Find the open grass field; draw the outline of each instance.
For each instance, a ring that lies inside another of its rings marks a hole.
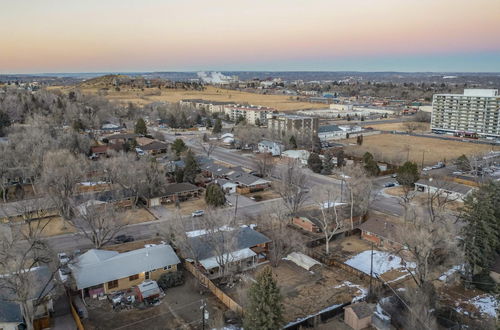
[[[371,124],[366,126],[372,127],[376,130],[393,131],[393,130],[398,131],[408,131],[408,129],[405,123],[383,123],[383,122],[379,124]],[[418,128],[417,128],[413,131],[416,133],[429,132],[430,130],[430,123],[417,123]]]
[[[107,92],[106,98],[113,101],[126,103],[131,102],[139,105],[143,105],[158,101],[173,102],[177,102],[183,99],[199,99],[240,103],[246,103],[271,107],[281,111],[287,111],[316,108],[326,108],[324,104],[301,102],[296,101],[289,96],[283,95],[268,95],[230,90],[208,86],[203,91],[176,89],[164,89],[160,90],[155,88],[147,89],[143,91],[139,89],[124,89],[117,91],[110,89]],[[80,89],[83,93],[90,94],[97,94],[99,88],[88,87],[84,85]],[[54,86],[49,89],[58,89],[67,92],[77,87],[62,87]]]
[[[408,159],[420,165],[424,159],[424,166],[434,164],[440,161],[444,161],[448,163],[465,153],[466,156],[486,153],[493,150],[500,150],[499,146],[486,145],[457,141],[443,140],[432,138],[419,137],[403,135],[382,134],[364,137],[362,146],[355,145],[355,139],[346,140],[349,144],[346,148],[346,153],[353,156],[360,157],[366,152],[372,153],[376,160],[396,164],[402,164]]]

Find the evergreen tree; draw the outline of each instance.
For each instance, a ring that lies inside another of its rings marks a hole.
[[[260,119],[258,118],[256,118],[255,123],[256,126],[260,127],[261,125]]]
[[[332,154],[329,152],[328,151],[325,155],[325,157],[323,162],[323,166],[322,173],[328,175],[330,175],[334,166],[333,161],[332,163],[333,158]]]
[[[171,112],[168,117],[168,125],[172,128],[178,128],[178,126],[176,118]]]
[[[339,167],[343,167],[345,162],[345,154],[343,150],[341,149],[337,151],[335,157],[336,155],[337,161],[337,166]]]
[[[174,178],[176,183],[180,183],[184,182],[184,170],[182,168],[178,167],[176,167],[174,174]]]
[[[147,134],[147,127],[145,122],[144,119],[140,118],[137,121],[135,126],[134,131],[136,134],[145,135]]]
[[[0,137],[4,135],[5,133],[5,128],[9,127],[11,124],[10,118],[7,112],[1,111],[0,112]]]
[[[244,322],[244,330],[272,330],[279,329],[284,325],[282,298],[279,288],[275,279],[274,279],[271,267],[267,266],[258,275],[255,283],[253,283],[248,292],[248,306],[246,310]]]
[[[171,151],[172,149],[178,157],[183,151],[184,151],[188,148],[187,147],[183,140],[178,138],[172,143],[171,147]]]
[[[402,166],[398,168],[397,173],[396,180],[397,180],[399,184],[409,187],[412,187],[416,181],[418,181],[419,177],[419,173],[417,164],[413,162],[407,161]]]
[[[313,148],[313,152],[318,153],[320,153],[322,149],[321,142],[321,141],[317,135],[314,135],[312,139]]]
[[[471,169],[471,165],[469,159],[464,155],[459,156],[456,161],[457,168],[461,171],[470,171]]]
[[[184,161],[185,165],[184,170],[184,180],[186,181],[194,184],[197,174],[201,172],[201,171],[197,162],[195,158],[194,154],[190,149],[185,156]]]
[[[466,223],[462,230],[462,234],[465,247],[465,257],[470,266],[470,271],[474,270],[474,266],[478,266],[483,269],[487,269],[491,266],[500,247],[500,183],[496,182],[492,182],[482,186],[476,191],[465,198],[461,219]]]
[[[226,201],[224,192],[223,191],[221,187],[217,184],[209,184],[207,188],[205,195],[205,200],[208,206],[209,205],[215,207],[220,207],[224,205]]]
[[[212,132],[214,134],[220,134],[222,130],[222,124],[221,119],[217,118],[219,119],[216,119]]]
[[[297,142],[295,136],[292,135],[289,140],[289,143],[292,149],[297,149]]]
[[[377,163],[374,159],[370,159],[367,163],[365,163],[364,167],[368,174],[369,174],[372,176],[377,176],[380,172],[380,168],[379,168]]]
[[[308,160],[308,166],[312,171],[316,173],[320,173],[322,170],[323,165],[321,159],[317,153],[312,152],[309,157]]]
[[[366,165],[369,161],[374,160],[374,159],[373,155],[369,152],[365,152],[365,154],[364,154],[362,159],[364,164]]]

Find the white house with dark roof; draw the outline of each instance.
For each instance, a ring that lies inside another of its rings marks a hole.
[[[114,251],[91,249],[77,258],[75,263],[70,265],[75,283],[76,289],[81,291],[82,297],[87,295],[94,297],[112,292],[126,289],[138,285],[146,280],[158,280],[160,276],[164,273],[177,270],[177,265],[181,262],[170,245],[166,244],[161,244],[121,253]]]
[[[258,143],[258,151],[261,153],[269,153],[273,156],[279,156],[284,151],[284,147],[281,143],[273,141],[267,140],[262,140],[262,141]]]

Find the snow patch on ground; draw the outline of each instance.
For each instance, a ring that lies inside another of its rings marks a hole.
[[[381,275],[394,269],[399,270],[405,270],[403,265],[404,261],[399,257],[383,251],[373,251],[373,273],[376,274]],[[365,273],[366,274],[370,275],[371,255],[371,251],[367,250],[362,252],[346,261],[345,264],[346,264]],[[414,262],[406,262],[407,268],[415,268],[416,266]]]
[[[354,303],[363,300],[368,294],[368,290],[365,288],[359,285],[351,283],[350,281],[344,281],[343,283],[333,288],[337,289],[345,286],[355,288],[359,290],[360,292],[361,293],[352,299],[352,303]]]
[[[445,281],[447,280],[449,276],[453,275],[455,272],[460,271],[463,269],[463,265],[458,265],[454,266],[450,269],[442,274],[439,278],[440,281]]]
[[[464,300],[456,302],[456,311],[465,315],[471,314],[464,308],[459,305],[467,304],[472,305],[482,314],[484,314],[494,318],[497,316],[497,310],[499,307],[499,300],[494,296],[489,294],[480,295],[475,297],[468,300]]]

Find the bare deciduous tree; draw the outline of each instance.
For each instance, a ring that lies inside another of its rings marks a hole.
[[[351,230],[354,229],[354,225],[353,221],[354,213],[364,216],[367,212],[372,199],[372,181],[368,177],[363,167],[358,164],[354,164],[354,165],[346,168],[345,171],[346,176],[345,180],[348,191],[350,204],[350,210]]]
[[[217,147],[217,142],[209,139],[207,141],[203,141],[203,138],[201,138],[197,141],[197,145],[200,146],[200,147],[208,159],[216,149]]]
[[[264,154],[257,155],[254,162],[256,168],[259,175],[265,178],[266,177],[270,177],[275,166],[274,161],[274,159],[272,155],[268,153],[264,153]]]
[[[36,314],[44,305],[51,296],[55,294],[56,284],[54,280],[54,275],[57,270],[54,261],[54,255],[45,242],[40,239],[40,234],[43,228],[25,233],[19,231],[15,231],[10,235],[3,235],[0,239],[0,279],[0,298],[5,301],[9,301],[13,303],[19,304],[27,329],[31,330],[35,327],[33,324]]]
[[[266,236],[270,238],[272,242],[269,252],[270,261],[273,267],[277,267],[284,257],[285,257],[292,252],[301,252],[304,250],[303,237],[300,233],[289,226],[290,218],[287,213],[288,210],[282,206],[276,206],[278,207],[273,207],[264,212],[265,216],[258,216],[251,222],[258,225],[259,231],[263,232]]]
[[[59,211],[61,217],[66,221],[70,221],[72,216],[72,197],[75,192],[77,184],[81,181],[84,176],[84,159],[76,156],[65,150],[56,150],[58,151],[48,152],[44,158],[42,180],[45,188],[49,196],[53,203]]]
[[[84,237],[90,241],[97,250],[113,240],[116,235],[121,231],[126,224],[124,220],[124,214],[117,212],[113,205],[103,204],[94,204],[92,200],[74,209],[75,216],[71,218],[70,223],[79,230],[78,234]]]
[[[326,185],[321,186],[314,187],[313,196],[314,203],[320,210],[319,222],[320,228],[325,237],[325,251],[327,255],[330,253],[329,243],[333,236],[341,231],[346,226],[339,211],[339,207],[345,205],[344,203],[339,203],[340,197],[340,193],[336,191],[333,187]]]
[[[299,211],[307,198],[306,176],[300,168],[297,161],[289,161],[286,165],[280,172],[280,181],[274,186],[282,199],[285,206],[291,213],[295,213]]]

